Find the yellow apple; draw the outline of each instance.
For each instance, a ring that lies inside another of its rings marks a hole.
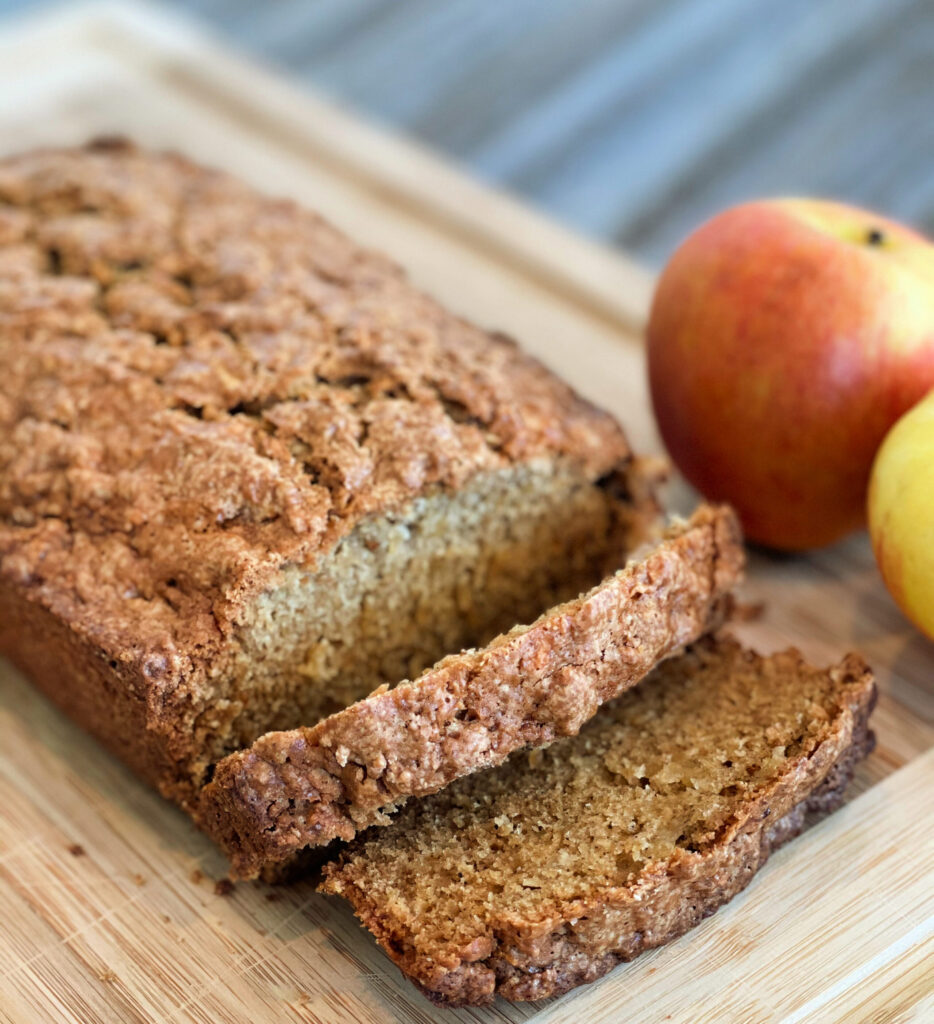
[[[899,420],[886,437],[873,463],[868,500],[868,521],[874,552],[885,583],[896,602],[909,619],[930,637],[934,639],[934,393],[923,400]]]
[[[749,539],[783,550],[800,550],[827,544],[864,524],[866,488],[873,457],[890,426],[934,386],[934,246],[919,233],[867,211],[825,200],[783,199],[752,202],[723,212],[697,230],[677,251],[659,279],[648,328],[648,359],[652,400],[663,439],[678,468],[706,497],[735,505]]]

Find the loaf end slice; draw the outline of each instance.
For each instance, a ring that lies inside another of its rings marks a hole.
[[[452,1006],[485,1003],[498,995],[517,1001],[544,999],[600,977],[619,963],[683,934],[742,890],[776,847],[799,833],[809,819],[837,808],[856,764],[873,746],[867,722],[876,694],[872,675],[854,654],[829,671],[812,668],[794,651],[763,658],[726,639],[706,639],[679,658],[663,663],[644,683],[605,708],[577,735],[535,752],[516,754],[500,768],[461,780],[434,796],[408,805],[389,828],[375,830],[355,842],[325,870],[324,891],[345,896],[391,958],[435,1003]]]
[[[531,625],[513,628],[484,647],[447,657],[413,681],[382,690],[311,727],[272,733],[220,762],[200,801],[199,821],[228,853],[238,877],[250,877],[286,860],[305,847],[323,845],[335,839],[348,840],[367,827],[389,823],[391,813],[408,798],[433,793],[461,776],[498,764],[519,747],[541,745],[574,733],[606,702],[638,682],[657,663],[722,623],[729,594],[742,573],[743,552],[738,525],[730,509],[704,506],[688,521],[672,527],[657,545],[581,597],[551,609]]]

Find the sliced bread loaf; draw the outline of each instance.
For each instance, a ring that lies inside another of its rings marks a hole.
[[[529,626],[518,626],[483,648],[447,657],[413,681],[380,691],[311,727],[267,734],[250,747],[221,761],[201,796],[199,821],[228,852],[239,877],[250,877],[283,861],[305,847],[323,845],[336,838],[348,840],[367,826],[389,823],[388,813],[410,797],[433,793],[457,778],[499,763],[520,746],[543,744],[578,731],[603,703],[637,683],[659,660],[675,653],[721,622],[728,595],[740,576],[744,559],[736,519],[728,509],[704,506],[687,522],[673,526],[659,544],[583,596],[552,609]]]
[[[619,426],[503,335],[474,327],[421,293],[394,263],[354,243],[320,217],[178,157],[108,140],[77,149],[39,151],[0,160],[0,647],[63,709],[170,798],[189,806],[218,760],[268,732],[312,723],[368,694],[384,681],[415,675],[451,651],[479,644],[596,584],[651,529],[657,513],[651,469],[634,457]]]
[[[482,1004],[498,994],[513,1000],[534,1000],[561,993],[687,931],[745,887],[773,849],[802,830],[809,813],[826,814],[838,805],[856,762],[872,748],[867,722],[876,689],[866,665],[854,654],[825,672],[807,665],[795,650],[763,659],[729,639],[707,640],[657,668],[649,679],[604,709],[576,736],[528,753],[517,753],[500,768],[463,779],[431,797],[408,804],[391,825],[359,839],[325,869],[324,891],[344,895],[392,959],[439,1005]]]

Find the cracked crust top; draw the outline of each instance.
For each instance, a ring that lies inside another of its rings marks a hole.
[[[314,213],[260,195],[235,180],[171,154],[154,155],[114,140],[68,151],[40,151],[0,162],[0,575],[94,644],[127,679],[143,679],[155,717],[167,692],[195,679],[236,625],[244,601],[274,580],[282,564],[310,565],[367,515],[392,508],[433,487],[456,488],[474,474],[541,457],[568,459],[594,480],[625,467],[631,456],[621,429],[502,335],[486,333],[449,313],[410,285],[396,265],[359,247]]]

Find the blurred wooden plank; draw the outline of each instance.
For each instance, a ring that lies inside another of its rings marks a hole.
[[[839,195],[932,228],[934,224],[934,142],[931,133],[934,87],[922,55],[930,52],[934,9],[923,0],[670,0],[582,0],[572,8],[556,0],[503,4],[495,0],[457,0],[441,5],[415,0],[324,0],[313,5],[291,2],[245,10],[240,0],[203,0],[202,11],[240,42],[370,113],[458,156],[485,178],[515,189],[569,222],[597,235],[612,237],[655,263],[663,260],[682,236],[716,209],[756,194],[796,192]],[[913,41],[918,60],[905,50]]]
[[[285,0],[259,5],[242,0],[169,0],[173,5],[198,13],[243,47],[368,114],[454,155],[486,180],[518,192],[579,229],[615,241],[652,263],[662,263],[680,239],[718,209],[758,194],[830,194],[883,211],[934,232],[934,86],[929,57],[934,40],[934,6],[926,0],[575,0],[446,0]],[[0,0],[0,10],[24,6],[29,0]]]
[[[437,96],[453,86],[464,88],[472,79],[471,70],[482,55],[496,48],[503,36],[554,8],[560,0],[511,0],[506,4],[477,3],[473,0],[448,0],[440,5],[432,0],[408,0],[404,4],[382,7],[383,17],[368,19],[345,45],[299,65],[319,84],[351,104],[362,105],[378,118],[407,126],[437,103]]]
[[[844,57],[855,63],[877,40],[880,30],[916,1],[902,0],[881,5],[875,0],[848,0],[845,18],[839,5],[816,4],[811,0],[788,0],[780,5],[738,4],[733,17],[713,22],[706,36],[689,30],[680,19],[669,30],[673,52],[662,76],[636,82],[631,93],[616,97],[564,160],[550,153],[530,176],[526,170],[517,180],[544,206],[590,231],[612,222],[618,237],[628,237],[631,225],[651,213],[669,212],[680,181],[733,138],[741,141],[752,126],[767,132],[772,108],[780,98],[792,93],[801,104],[820,102],[824,69]],[[626,187],[607,189],[606,168],[617,168]],[[786,152],[783,170],[795,169],[801,154]]]
[[[298,70],[326,54],[343,51],[349,41],[355,39],[360,32],[378,23],[388,10],[384,0],[318,0],[310,4],[305,0],[290,0],[275,5],[213,0],[206,0],[214,9],[203,12],[230,34],[247,42],[251,51]],[[405,0],[398,0],[393,9],[406,7]]]
[[[181,62],[175,73],[190,95],[239,112],[260,109],[264,132],[275,135],[277,140],[329,164],[410,209],[417,210],[420,217],[432,217],[448,233],[457,233],[508,266],[519,266],[550,289],[574,297],[574,301],[626,331],[640,331],[652,288],[650,275],[637,264],[589,242],[510,199],[457,172],[426,151],[400,142],[348,117],[315,96],[298,96],[281,82],[214,46],[211,62]]]
[[[810,194],[835,196],[881,210],[934,231],[934,117],[934,79],[931,75],[931,49],[934,44],[934,5],[915,2],[903,17],[888,21],[847,51],[835,52],[805,76],[774,97],[757,122],[733,126],[720,147],[683,169],[669,196],[617,229],[618,239],[662,259],[685,231],[726,205],[762,194]]]
[[[574,6],[573,23],[569,24],[567,4],[553,3],[536,8],[535,17],[498,24],[496,45],[480,56],[472,54],[458,81],[445,90],[432,89],[433,103],[422,115],[404,127],[458,158],[470,161],[473,171],[493,181],[494,176],[479,165],[478,153],[501,133],[511,133],[528,111],[551,99],[580,69],[600,60],[606,50],[617,47],[621,38],[631,37],[643,23],[657,15],[659,0],[588,0]],[[559,125],[566,146],[575,133],[578,118],[571,116]]]
[[[686,53],[704,50],[734,19],[750,9],[745,0],[723,0],[719,5],[666,3],[656,10],[653,16],[642,19],[631,32],[609,41],[610,45],[533,104],[519,118],[504,127],[470,156],[480,172],[495,180],[502,179],[535,195],[549,175],[560,173],[564,167],[581,176],[601,170],[586,161],[587,140],[599,137],[628,107],[641,107],[655,89],[672,80]],[[644,166],[651,167],[657,154],[650,152],[639,153]],[[628,188],[616,188],[606,195],[627,195]]]

